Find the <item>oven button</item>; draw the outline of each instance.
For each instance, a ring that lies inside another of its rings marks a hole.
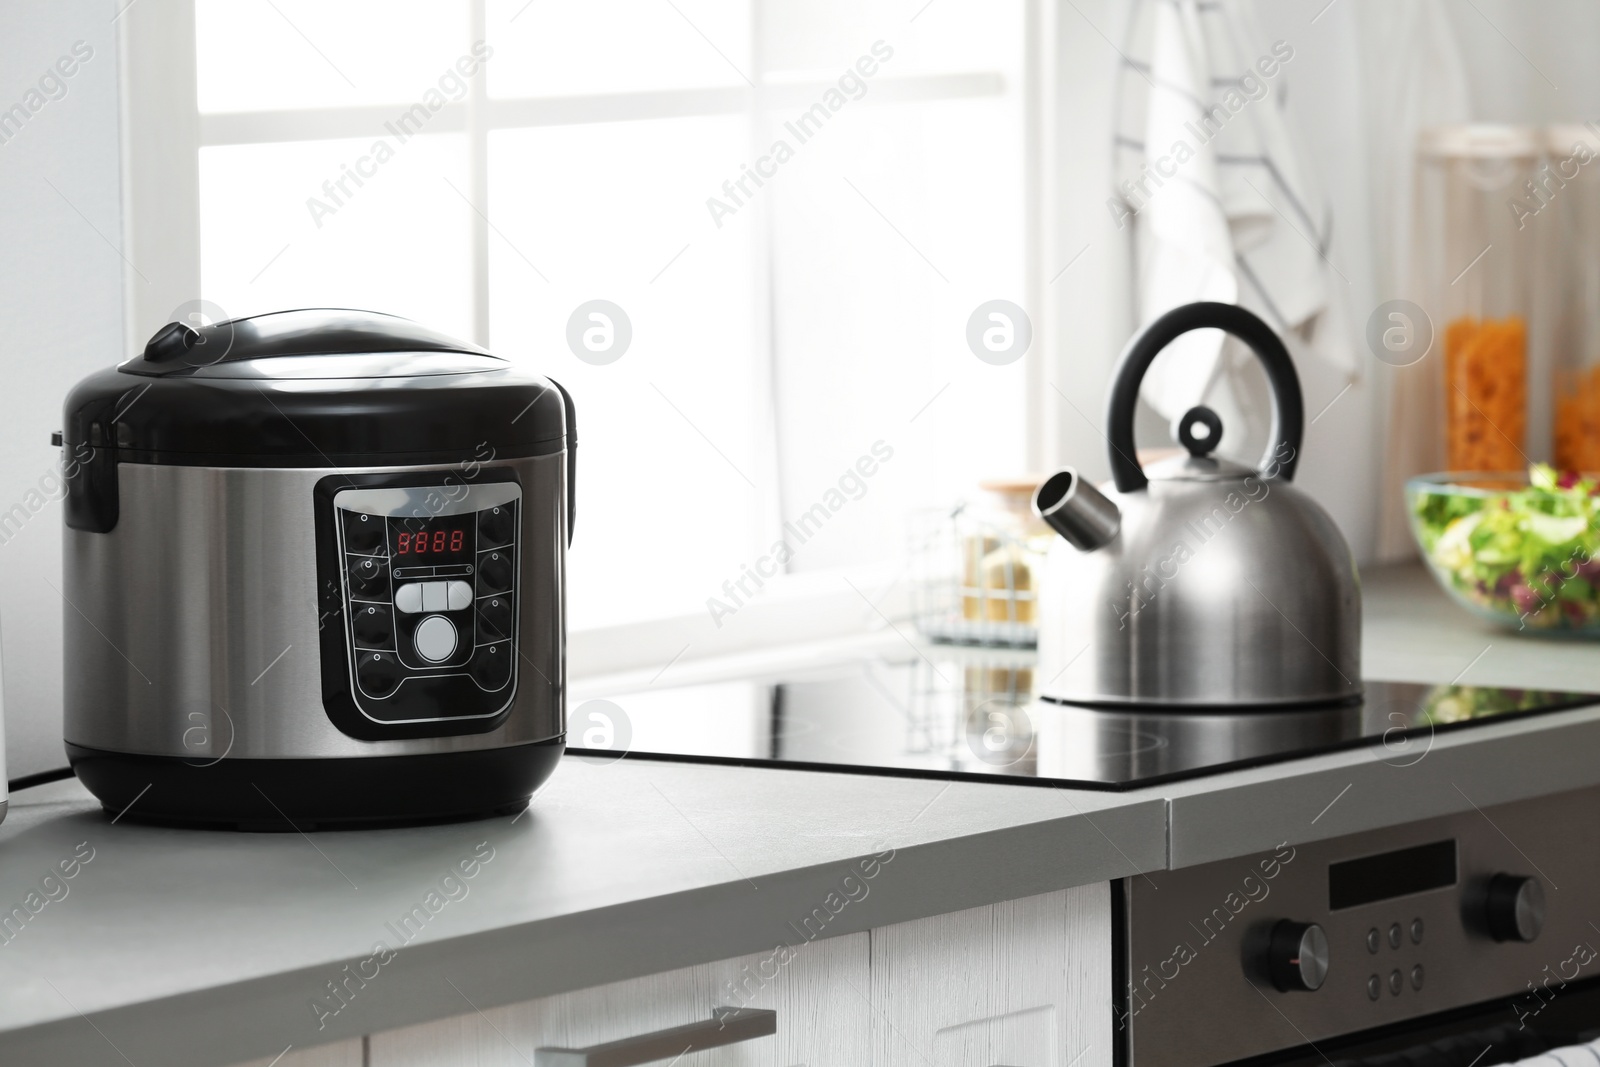
[[[389,608],[385,605],[369,605],[356,605],[352,621],[356,645],[371,648],[392,648],[393,627]]]
[[[471,607],[473,599],[473,589],[469,583],[462,581],[449,581],[446,586],[446,610],[457,611]]]
[[[479,526],[480,548],[500,547],[510,543],[513,536],[512,512],[510,506],[499,506],[478,512]]]
[[[1418,946],[1422,943],[1424,935],[1424,922],[1419,918],[1415,918],[1410,925],[1410,937],[1413,944]]]
[[[422,610],[429,612],[437,612],[447,610],[447,604],[448,600],[446,588],[447,583],[442,581],[421,582]]]
[[[387,592],[387,571],[381,560],[371,557],[357,559],[349,571],[352,590],[359,597],[379,596]]]
[[[423,586],[428,583],[414,582],[401,585],[395,590],[395,609],[403,613],[412,614],[421,612],[423,608]]]
[[[481,552],[478,570],[478,593],[483,595],[507,591],[511,587],[513,574],[510,556],[505,552]]]
[[[1412,967],[1410,974],[1412,989],[1420,991],[1423,985],[1425,976],[1423,967],[1420,963]]]
[[[1376,1001],[1380,999],[1382,991],[1382,981],[1377,974],[1370,976],[1367,985],[1367,992],[1370,1000]]]
[[[1370,954],[1377,954],[1381,946],[1381,935],[1378,929],[1374,927],[1369,930],[1366,940],[1366,943]]]
[[[423,620],[418,626],[413,636],[414,646],[419,656],[432,663],[438,663],[448,659],[457,647],[457,633],[455,625],[448,619],[442,616],[434,615]]]
[[[1545,920],[1546,902],[1541,883],[1536,878],[1501,873],[1494,876],[1488,884],[1486,899],[1486,915],[1489,932],[1496,941],[1514,941],[1531,942],[1539,936]]]
[[[1389,977],[1388,985],[1391,994],[1397,996],[1401,992],[1403,985],[1403,978],[1402,973],[1398,970],[1394,970]]]
[[[379,698],[388,696],[397,688],[401,678],[400,667],[391,653],[366,653],[359,658],[357,666],[358,679],[362,692],[370,697]]]
[[[1389,944],[1392,949],[1399,949],[1402,942],[1402,931],[1399,923],[1392,924],[1388,932],[1388,940]]]
[[[1314,991],[1320,988],[1328,974],[1329,948],[1325,932],[1317,923],[1303,924],[1283,919],[1273,927],[1269,935],[1268,970],[1276,988],[1281,991]]]

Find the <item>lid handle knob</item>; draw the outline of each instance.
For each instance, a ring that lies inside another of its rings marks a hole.
[[[194,347],[200,338],[198,331],[186,323],[174,321],[160,328],[151,338],[144,350],[144,359],[152,363],[161,363],[180,358]]]
[[[1293,478],[1301,445],[1304,419],[1303,399],[1295,366],[1281,339],[1258,316],[1240,306],[1215,302],[1196,302],[1174,308],[1156,319],[1130,342],[1119,360],[1108,403],[1107,432],[1110,464],[1116,488],[1124,494],[1145,489],[1149,482],[1136,458],[1133,428],[1139,389],[1144,375],[1158,354],[1176,338],[1195,329],[1216,328],[1238,338],[1250,347],[1266,371],[1275,402],[1268,449],[1260,468],[1288,481]]]
[[[1214,451],[1221,441],[1223,429],[1220,417],[1210,408],[1200,405],[1190,409],[1179,419],[1178,436],[1180,442],[1194,458],[1204,458]]]

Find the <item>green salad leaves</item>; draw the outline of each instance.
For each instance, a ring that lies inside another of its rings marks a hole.
[[[1415,479],[1407,487],[1414,532],[1428,562],[1447,588],[1468,604],[1521,627],[1566,630],[1600,628],[1600,510],[1600,482],[1573,474],[1559,475],[1548,465],[1534,464],[1525,486],[1460,483]]]

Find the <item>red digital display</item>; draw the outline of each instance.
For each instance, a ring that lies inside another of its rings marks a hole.
[[[468,515],[434,519],[390,519],[391,553],[396,565],[446,564],[473,561],[475,553],[475,516]]]
[[[397,539],[396,555],[418,555],[452,553],[460,552],[464,546],[465,533],[461,530],[449,530],[437,529],[430,532],[425,530],[416,532],[399,531]]]

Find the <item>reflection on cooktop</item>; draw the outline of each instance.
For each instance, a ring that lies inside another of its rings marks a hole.
[[[1450,685],[1436,686],[1368,681],[1361,705],[1292,710],[1124,711],[1059,704],[1035,698],[1031,653],[933,648],[899,659],[865,658],[776,675],[614,694],[580,704],[571,713],[569,753],[583,757],[659,759],[1106,789],[1122,789],[1354,747],[1368,747],[1374,758],[1401,767],[1423,758],[1437,733],[1510,716],[1551,712],[1600,702],[1600,695]]]

